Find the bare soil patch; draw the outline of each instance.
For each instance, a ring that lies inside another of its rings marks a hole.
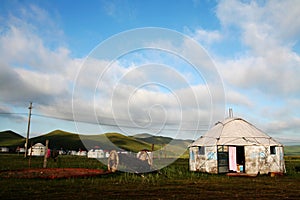
[[[29,179],[33,178],[50,179],[68,178],[75,177],[86,177],[97,176],[106,174],[110,173],[109,171],[105,171],[101,169],[96,169],[76,168],[35,168],[31,169],[13,170],[10,170],[0,171],[0,178],[24,178]]]

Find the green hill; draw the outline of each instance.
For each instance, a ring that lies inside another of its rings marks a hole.
[[[285,155],[290,156],[296,156],[294,155],[300,156],[300,145],[295,145],[293,146],[285,146],[284,149]]]
[[[173,139],[169,137],[157,136],[153,136],[149,134],[136,134],[138,135],[130,136],[130,137],[138,140],[143,141],[147,143],[154,144],[158,144],[156,145],[160,144],[161,145],[170,143]]]
[[[4,131],[0,132],[0,146],[9,147],[12,149],[17,147],[20,146],[24,146],[25,142],[25,138],[22,136],[10,130],[6,130],[8,131]]]
[[[142,149],[151,149],[151,144],[148,143],[143,141],[138,140],[134,138],[128,137],[121,134],[115,133],[109,133],[105,134],[109,139],[111,142],[125,150],[130,150],[136,152],[137,152]]]
[[[151,149],[151,144],[131,137],[128,137],[118,133],[110,133],[94,135],[88,135],[80,134],[82,135],[67,132],[59,130],[55,130],[47,134],[32,138],[30,140],[33,144],[37,143],[41,143],[45,144],[45,140],[49,140],[49,148],[54,149],[77,150],[79,149],[84,150],[92,149],[96,147],[109,150],[116,149],[121,149],[129,151],[137,152],[142,149]]]
[[[80,149],[85,150],[85,147],[81,140],[79,135],[74,133],[71,133],[59,130],[55,130],[47,134],[35,137],[30,139],[29,143],[31,144],[31,141],[34,145],[36,143],[40,143],[45,144],[45,140],[49,140],[49,148],[52,149],[59,149],[74,150],[78,150]]]
[[[174,140],[169,137],[157,136],[153,136],[149,134],[140,134],[133,136],[127,136],[117,133],[109,133],[94,135],[90,135],[80,134],[71,133],[60,130],[56,130],[47,134],[41,135],[30,139],[29,144],[40,143],[45,144],[46,140],[49,140],[49,148],[52,149],[77,150],[87,150],[95,148],[101,148],[107,150],[118,149],[116,150],[124,149],[122,150],[137,152],[142,149],[147,149],[151,150],[154,143],[154,150],[158,150],[163,149],[164,151],[168,151],[170,155],[174,152],[179,150],[186,149],[190,141],[180,140]],[[0,146],[7,146],[11,147],[24,146],[25,138],[11,131],[7,131],[3,132],[0,132]]]
[[[136,134],[138,135],[130,136],[138,140],[140,140],[150,144],[154,144],[154,150],[162,150],[162,151],[167,153],[170,156],[178,156],[178,154],[186,151],[189,144],[191,144],[192,140],[186,140],[174,139],[170,137],[159,136],[155,136],[148,134]],[[187,155],[184,156],[187,157]]]
[[[109,149],[107,150],[115,149],[119,149],[115,147],[118,147],[124,150],[130,151],[137,152],[142,149],[146,149],[145,148],[149,149],[151,148],[151,144],[149,144],[143,141],[138,140],[134,138],[128,137],[118,133],[105,133],[107,134],[93,135],[80,135],[80,137],[84,144],[88,149],[92,149],[96,146],[98,146],[103,149]]]

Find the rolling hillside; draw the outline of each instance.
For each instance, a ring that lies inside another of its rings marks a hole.
[[[109,133],[94,135],[80,135],[59,130],[56,130],[49,133],[36,137],[30,139],[29,144],[33,143],[34,144],[39,142],[45,144],[45,140],[49,140],[49,147],[52,149],[77,150],[86,150],[96,148],[94,147],[105,149],[107,150],[118,149],[118,148],[129,151],[137,152],[142,149],[147,149],[151,150],[153,143],[154,145],[154,150],[160,150],[168,151],[170,156],[174,152],[181,152],[187,149],[187,146],[193,141],[187,140],[183,140],[173,139],[169,137],[158,136],[154,136],[146,133],[130,136],[126,136],[118,133]],[[17,133],[8,130],[0,132],[0,146],[9,147],[13,152],[18,146],[23,147],[25,143],[25,138]],[[285,146],[285,155],[290,156],[296,155],[300,155],[300,145],[296,146]]]
[[[59,130],[55,130],[47,134],[36,137],[30,139],[30,143],[32,142],[33,144],[38,143],[46,144],[44,143],[46,142],[44,141],[49,140],[49,148],[52,149],[57,149],[74,150],[78,150],[80,149],[85,150],[85,148],[81,140],[80,141],[80,136],[77,134],[67,132]]]
[[[128,137],[118,133],[105,133],[107,134],[93,135],[80,135],[80,137],[84,144],[88,149],[92,149],[96,146],[102,147],[100,148],[105,149],[111,150],[112,149],[118,149],[117,147],[121,148],[121,149],[129,151],[137,152],[142,149],[151,149],[151,144],[138,140],[134,138]]]
[[[181,140],[172,140],[172,138],[160,136],[154,136],[147,134],[140,134],[132,136],[127,136],[117,133],[109,133],[94,135],[80,135],[73,133],[66,132],[61,130],[56,130],[49,133],[32,138],[29,140],[29,144],[41,143],[45,144],[45,140],[49,140],[49,148],[53,149],[76,150],[86,150],[96,148],[100,148],[108,150],[117,149],[121,149],[129,151],[137,152],[142,149],[147,149],[151,150],[154,143],[154,150],[162,149],[166,150],[166,144],[170,144],[167,147],[167,151],[172,152],[179,150],[185,149],[189,143],[189,141]],[[11,131],[0,132],[0,146],[8,146],[14,148],[18,146],[24,146],[25,138]]]
[[[0,146],[2,146],[6,147],[15,148],[19,146],[24,146],[25,142],[25,138],[22,136],[12,131],[8,130],[6,131],[4,131],[0,132]]]
[[[295,145],[293,146],[285,146],[284,149],[285,155],[290,156],[300,156],[300,145]]]
[[[154,149],[157,150],[163,148],[162,144],[163,145],[168,144],[173,139],[168,137],[145,135],[147,136],[139,137],[142,135],[136,136],[127,136],[117,133],[109,133],[94,135],[80,135],[59,130],[57,130],[47,134],[36,137],[30,140],[34,144],[38,142],[43,143],[48,139],[49,141],[49,147],[53,149],[61,149],[76,150],[80,149],[83,150],[92,149],[96,147],[108,150],[117,149],[121,149],[129,151],[137,152],[142,149],[147,149],[151,150],[153,143],[154,145]],[[173,140],[175,145],[169,146],[169,151],[173,151],[187,147],[188,142],[183,140]]]
[[[148,134],[136,134],[138,135],[130,136],[128,137],[132,138],[146,142],[152,144],[167,144],[174,139],[171,139],[173,138],[160,136],[155,136]]]

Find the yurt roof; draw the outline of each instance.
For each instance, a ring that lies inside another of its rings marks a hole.
[[[216,125],[208,131],[206,133],[193,143],[189,146],[203,146],[226,145],[234,145],[238,146],[255,145],[278,145],[282,146],[282,145],[262,131],[250,123],[245,120],[241,118],[228,118],[223,121],[216,123]]]
[[[41,143],[37,143],[33,146],[36,147],[46,147]]]

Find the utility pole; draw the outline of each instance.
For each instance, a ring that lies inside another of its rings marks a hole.
[[[29,136],[30,128],[31,113],[32,107],[32,102],[30,102],[30,104],[28,108],[29,110],[28,122],[27,133],[26,141],[25,146],[25,152],[24,156],[25,158],[27,157],[28,145]]]

